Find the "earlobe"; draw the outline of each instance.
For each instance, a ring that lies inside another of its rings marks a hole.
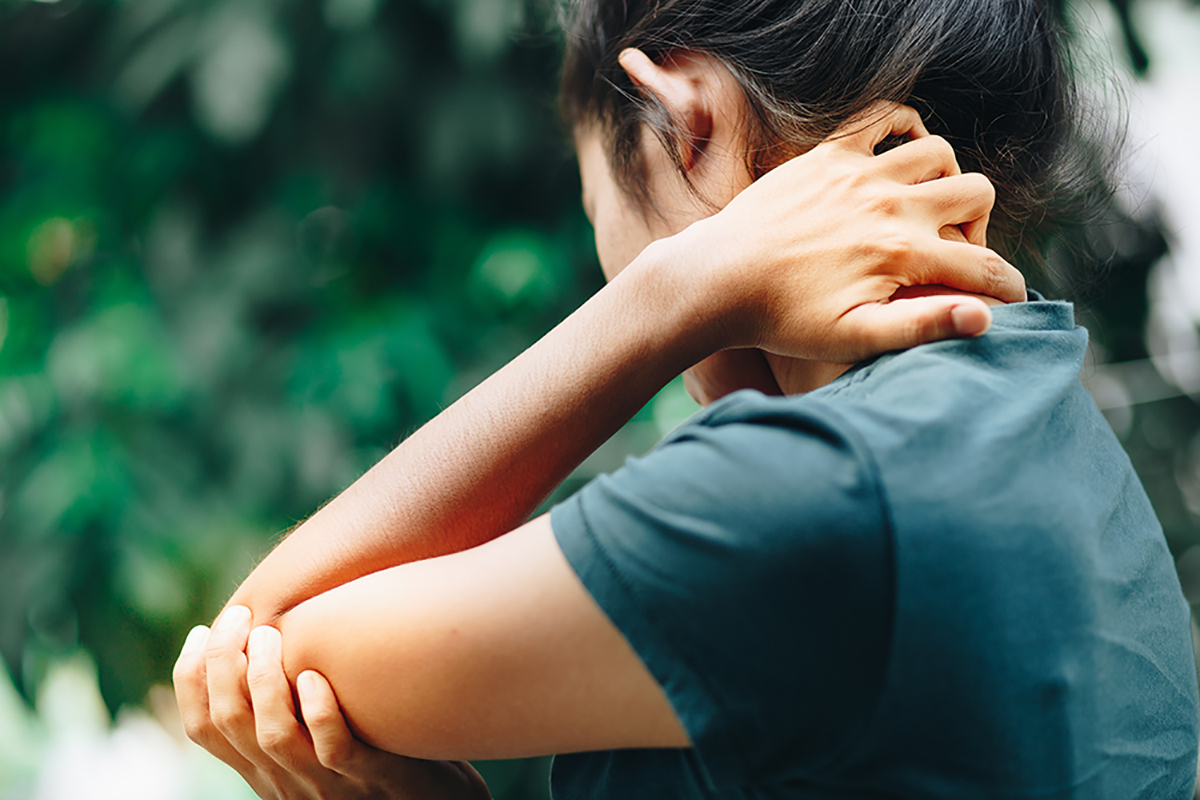
[[[627,48],[620,53],[618,61],[635,85],[642,87],[655,96],[682,128],[681,132],[686,138],[679,150],[685,168],[691,170],[713,135],[713,114],[704,95],[703,65],[696,58],[684,55],[669,58],[660,66],[639,49]]]

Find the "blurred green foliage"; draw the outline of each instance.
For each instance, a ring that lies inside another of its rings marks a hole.
[[[50,664],[81,647],[92,653],[109,710],[142,702],[151,684],[165,681],[186,628],[210,617],[276,537],[358,476],[401,438],[546,331],[600,284],[588,226],[579,207],[575,162],[551,107],[558,55],[551,10],[519,0],[0,0],[0,434],[0,653],[17,688],[30,698]],[[1155,222],[1115,211],[1099,241],[1113,279],[1089,311],[1099,339],[1117,359],[1145,357],[1146,273],[1168,246]],[[1200,540],[1175,478],[1176,463],[1200,427],[1196,404],[1185,396],[1131,423],[1127,439],[1177,551]],[[489,777],[519,793],[544,783],[544,764],[488,766]],[[1148,57],[1129,22],[1129,54],[1140,70]],[[1149,419],[1170,433],[1146,434]]]
[[[457,2],[134,0],[123,2],[0,3],[0,288],[0,650],[17,686],[29,695],[51,660],[81,645],[93,653],[108,706],[141,702],[151,683],[164,681],[185,628],[211,615],[274,537],[354,479],[398,440],[563,317],[599,282],[571,154],[550,105],[558,51],[547,20],[516,1]]]

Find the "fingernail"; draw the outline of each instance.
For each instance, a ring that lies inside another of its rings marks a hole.
[[[267,654],[269,645],[269,641],[274,631],[270,626],[260,626],[251,631],[248,646],[251,657],[261,657]]]
[[[181,651],[181,655],[197,650],[202,646],[208,635],[209,631],[208,627],[203,625],[199,625],[191,629],[184,642]]]
[[[250,610],[243,606],[232,606],[224,612],[213,627],[213,632],[220,633],[226,633],[249,621],[251,614]]]
[[[314,676],[311,672],[307,671],[300,674],[297,679],[297,691],[303,701],[311,699],[316,691],[316,684]]]
[[[988,312],[978,307],[966,305],[954,306],[951,312],[951,319],[957,334],[964,336],[976,336],[987,330],[990,321]]]

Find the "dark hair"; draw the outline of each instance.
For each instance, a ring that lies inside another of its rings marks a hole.
[[[568,0],[560,108],[569,126],[599,122],[607,136],[610,166],[624,191],[646,203],[638,149],[643,126],[659,137],[682,172],[683,130],[651,93],[638,90],[617,62],[623,48],[637,47],[658,63],[679,49],[708,54],[723,62],[743,88],[750,110],[747,166],[753,178],[815,145],[880,99],[905,103],[917,109],[931,132],[945,137],[954,147],[962,170],[983,172],[994,184],[998,196],[989,227],[989,244],[1029,274],[1040,272],[1048,241],[1063,223],[1079,215],[1082,199],[1098,200],[1105,190],[1103,171],[1076,134],[1075,100],[1058,26],[1038,0],[691,0]]]

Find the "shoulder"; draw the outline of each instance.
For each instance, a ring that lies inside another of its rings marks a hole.
[[[1082,388],[1077,380],[1088,342],[1086,329],[1076,325],[1070,303],[1038,301],[995,308],[993,328],[980,337],[934,343],[887,355],[856,368],[829,385],[806,396],[811,400],[837,406],[843,413],[869,419],[890,413],[917,424],[960,424],[982,406],[1015,404],[1022,408],[1046,408],[1058,405],[1064,398]]]
[[[892,614],[891,536],[875,473],[854,432],[817,405],[741,392],[718,403],[676,431],[650,453],[595,481],[552,511],[552,528],[562,551],[586,588],[662,685],[712,779],[719,783],[745,783],[813,770],[847,744],[866,721],[881,686]]]
[[[850,555],[856,546],[856,533],[875,539],[886,526],[878,480],[867,443],[855,429],[854,421],[836,413],[828,405],[798,397],[768,397],[753,391],[742,391],[717,402],[674,431],[646,455],[629,459],[619,471],[598,478],[555,512],[565,520],[603,535],[616,545],[643,548],[654,545],[643,538],[671,529],[677,538],[685,531],[694,543],[722,541],[721,547],[744,551],[745,556],[808,552],[821,537],[837,537],[839,548]]]
[[[941,342],[887,355],[857,368],[805,398],[809,414],[818,414],[856,443],[865,458],[876,467],[882,492],[892,506],[907,504],[970,516],[978,513],[978,502],[994,496],[998,490],[1016,492],[1056,484],[1078,477],[1062,461],[1083,462],[1101,457],[1112,467],[1111,485],[1130,480],[1133,468],[1079,378],[1087,345],[1087,331],[1076,325],[1069,303],[1039,301],[996,308],[992,330],[976,339]]]

